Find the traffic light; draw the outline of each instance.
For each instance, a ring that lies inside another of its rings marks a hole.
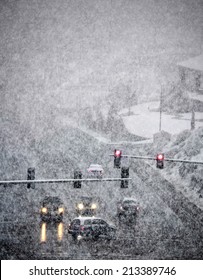
[[[156,166],[157,168],[162,169],[164,168],[164,154],[163,153],[159,153],[158,155],[157,153],[156,160],[157,161]]]
[[[35,168],[28,168],[27,173],[27,180],[35,180]],[[34,189],[35,187],[35,183],[31,182],[33,183],[28,183],[27,186],[28,190],[30,188],[32,188]]]
[[[125,178],[129,178],[129,167],[122,167],[121,170],[121,177],[122,179]],[[121,182],[121,188],[128,188],[128,180],[122,180]]]
[[[82,172],[79,170],[75,170],[74,173],[74,179],[82,179]],[[74,188],[81,188],[81,181],[74,181]]]
[[[114,168],[120,168],[121,164],[121,159],[122,151],[120,150],[115,149],[114,152]]]

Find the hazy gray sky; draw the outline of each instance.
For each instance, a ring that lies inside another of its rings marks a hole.
[[[122,82],[126,83],[129,79],[136,80],[143,86],[150,88],[154,85],[157,76],[173,73],[176,62],[202,53],[203,1],[197,0],[71,0],[47,0],[41,1],[11,0],[0,2],[0,32],[1,36],[0,49],[0,83],[4,94],[8,91],[8,98],[4,97],[6,103],[12,103],[14,96],[20,95],[19,100],[21,104],[30,100],[30,96],[37,95],[46,96],[46,101],[52,97],[60,99],[60,95],[73,95],[77,94],[98,95],[108,93],[108,89]]]

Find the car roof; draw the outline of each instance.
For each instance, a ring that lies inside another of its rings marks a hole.
[[[102,165],[98,164],[90,164],[90,167],[98,167],[102,168]]]
[[[122,202],[123,200],[123,202],[130,201],[137,203],[137,200],[135,198],[131,197],[127,197],[123,198]]]
[[[100,217],[90,216],[81,216],[74,218],[71,222],[71,223],[75,220],[79,220],[83,223],[85,222],[83,221],[90,220],[96,220],[98,219],[103,221],[110,225],[114,226],[114,224],[112,222]]]
[[[99,217],[97,217],[93,216],[95,217],[91,216],[80,216],[75,218],[71,221],[76,220],[78,219],[82,221],[92,219],[90,220],[98,219],[105,220]]]

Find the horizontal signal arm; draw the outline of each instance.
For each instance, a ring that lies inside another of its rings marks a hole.
[[[176,159],[170,159],[166,158],[163,160],[167,161],[176,162],[184,163],[199,164],[203,164],[203,162],[199,161],[192,161],[188,160]]]
[[[203,164],[203,161],[194,161],[188,160],[176,159],[164,158],[163,161],[179,162],[185,163],[198,164]],[[157,158],[155,157],[149,157],[137,156],[127,155],[123,155],[120,157],[133,158],[138,159],[153,160],[157,160]],[[110,156],[114,156],[112,153]]]
[[[130,178],[104,178],[102,179],[51,179],[33,180],[10,180],[0,181],[0,185],[18,184],[38,183],[60,183],[75,182],[79,182],[77,181],[84,182],[91,182],[108,181],[118,181],[129,180],[133,180]]]

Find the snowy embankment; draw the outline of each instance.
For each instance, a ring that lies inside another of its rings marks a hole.
[[[130,133],[134,134],[151,139],[155,133],[159,131],[160,114],[159,111],[159,102],[148,102],[131,107],[131,116],[126,116],[128,109],[124,109],[120,112],[120,116],[122,116],[125,125],[127,129]],[[191,113],[184,113],[176,115],[170,115],[162,112],[161,125],[161,129],[173,135],[179,133],[184,130],[190,129],[191,125]],[[203,112],[195,112],[196,124],[196,128],[203,126]]]
[[[199,164],[177,163],[165,163],[166,168],[163,171],[163,176],[173,183],[185,196],[198,206],[203,209],[203,164]],[[200,162],[203,162],[203,126],[193,131],[186,130],[179,134],[174,136],[170,142],[163,148],[163,152],[165,153],[166,157],[170,158],[182,159]]]
[[[97,131],[90,129],[83,125],[79,124],[77,124],[75,120],[68,117],[60,116],[58,118],[58,122],[61,126],[66,127],[71,127],[76,128],[95,139],[99,142],[103,143],[104,144],[112,145],[129,144],[127,143],[138,145],[136,144],[152,143],[152,140],[150,139],[138,141],[134,141],[130,140],[129,141],[125,140],[112,141],[110,135],[104,135],[104,132],[102,136],[101,133]]]

